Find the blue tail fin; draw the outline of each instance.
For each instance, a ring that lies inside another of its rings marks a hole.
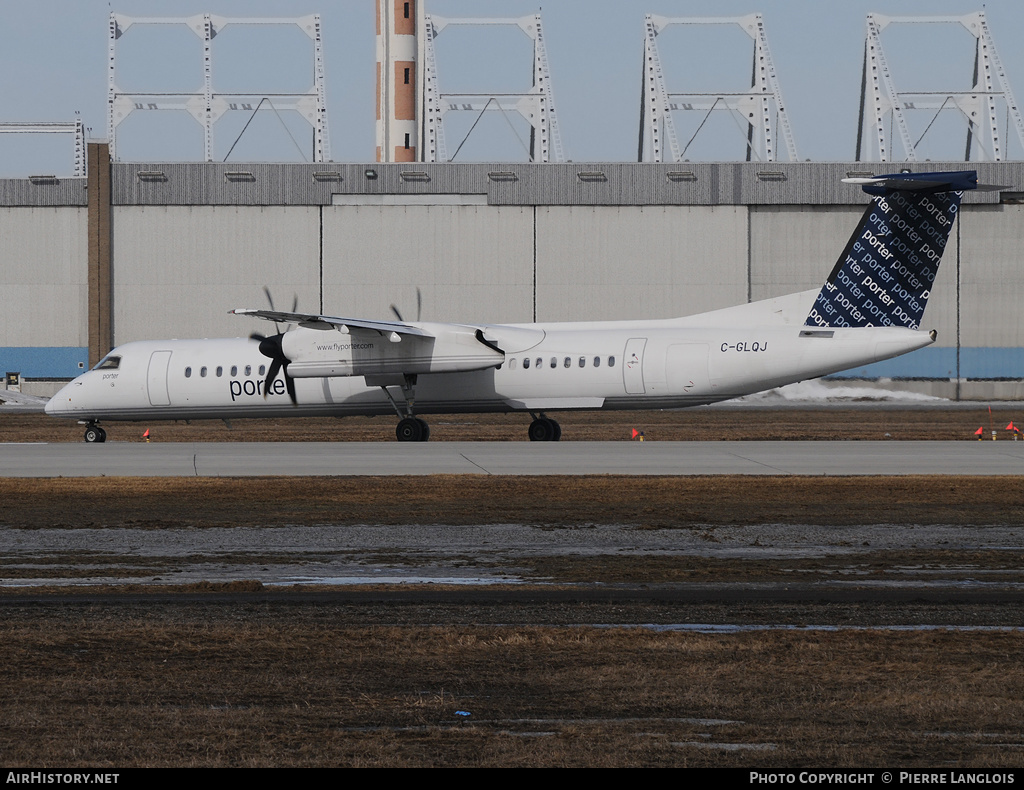
[[[865,192],[876,195],[820,292],[805,322],[806,326],[848,327],[893,326],[918,329],[930,294],[944,249],[958,211],[963,190],[977,188],[977,174],[971,171],[944,173],[904,173],[867,178],[845,179],[849,183],[860,183]]]

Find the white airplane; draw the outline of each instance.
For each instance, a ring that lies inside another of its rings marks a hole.
[[[114,349],[92,369],[67,384],[46,404],[46,413],[83,423],[86,442],[103,442],[107,436],[99,421],[396,414],[398,441],[427,441],[430,427],[418,414],[523,411],[533,417],[528,433],[532,441],[558,441],[562,430],[547,413],[568,410],[677,408],[717,402],[901,355],[934,343],[937,333],[918,330],[963,190],[978,188],[976,173],[967,171],[845,179],[875,196],[821,290],[804,292],[681,318],[638,321],[490,325],[368,320],[261,309],[237,309],[229,312],[298,326],[272,335],[229,339],[129,342]]]

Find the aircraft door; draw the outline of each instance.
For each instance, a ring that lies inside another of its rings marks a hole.
[[[168,374],[169,364],[172,352],[168,350],[153,351],[149,362],[147,380],[148,394],[151,405],[158,406],[165,406],[170,405],[168,386]]]
[[[646,393],[643,374],[643,359],[644,349],[647,342],[647,338],[629,338],[626,344],[623,356],[623,377],[626,394],[642,394]]]

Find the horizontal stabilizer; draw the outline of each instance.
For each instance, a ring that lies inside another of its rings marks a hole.
[[[842,179],[844,183],[860,185],[864,192],[876,196],[883,196],[898,191],[916,192],[926,194],[933,193],[966,191],[970,190],[993,191],[1009,188],[1004,186],[978,184],[976,171],[955,171],[957,172],[902,173],[865,177],[854,177]]]

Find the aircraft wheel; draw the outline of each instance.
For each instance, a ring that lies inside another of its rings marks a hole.
[[[416,421],[420,424],[421,430],[421,436],[420,441],[425,442],[429,440],[430,434],[430,428],[428,423],[422,419],[416,417]]]
[[[556,421],[549,418],[549,421],[553,427],[553,435],[550,441],[559,441],[561,437],[561,431],[560,424]]]
[[[98,426],[91,425],[87,427],[84,436],[84,440],[88,443],[103,443],[106,439],[106,432]]]
[[[560,430],[555,422],[547,418],[541,418],[533,421],[528,429],[528,433],[530,441],[552,441],[556,440],[556,434],[560,436]]]
[[[401,420],[396,427],[396,437],[399,442],[418,442],[424,440],[424,428],[426,425],[423,421],[416,418],[408,417]]]

